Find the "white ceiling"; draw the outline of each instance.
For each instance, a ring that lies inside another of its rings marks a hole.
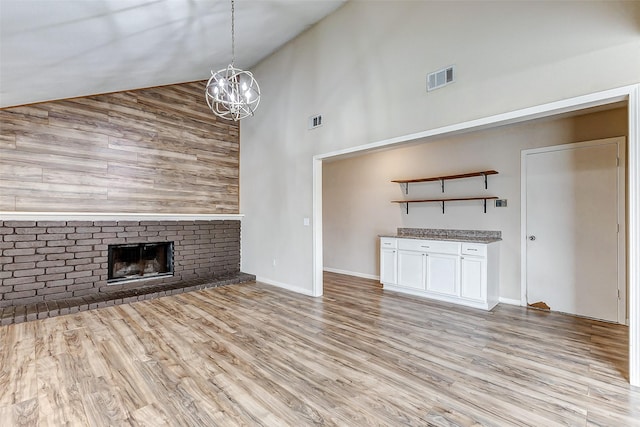
[[[51,100],[207,79],[211,69],[224,68],[231,60],[231,0],[0,0],[0,108]],[[347,0],[235,0],[236,65],[248,70],[284,44],[342,5]]]

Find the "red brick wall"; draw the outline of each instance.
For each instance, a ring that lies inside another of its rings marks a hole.
[[[150,286],[198,278],[211,278],[240,272],[240,220],[221,220],[217,221],[120,221],[116,222],[96,221],[0,221],[0,307],[31,304],[42,301],[62,299]],[[174,276],[126,283],[107,285],[108,244],[161,242],[174,241]]]

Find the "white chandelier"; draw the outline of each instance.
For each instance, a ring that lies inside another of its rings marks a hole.
[[[260,99],[260,90],[257,82],[251,72],[242,70],[234,66],[235,54],[234,11],[234,0],[231,0],[231,24],[232,58],[231,64],[225,68],[215,72],[211,70],[211,78],[208,80],[205,92],[206,99],[210,109],[215,114],[220,117],[237,121],[252,115],[258,106]]]

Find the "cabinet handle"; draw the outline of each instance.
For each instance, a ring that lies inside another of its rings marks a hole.
[[[478,249],[468,248],[470,249],[466,249],[469,251],[478,251]]]
[[[420,246],[423,248],[427,248],[427,249],[431,247],[429,246]]]

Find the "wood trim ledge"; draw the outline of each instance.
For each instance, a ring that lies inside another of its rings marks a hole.
[[[245,214],[173,214],[133,213],[96,213],[74,212],[4,212],[0,211],[0,221],[107,221],[191,221],[202,220],[206,221],[217,220],[242,220]]]

